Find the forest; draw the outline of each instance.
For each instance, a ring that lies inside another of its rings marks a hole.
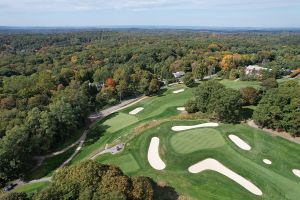
[[[298,83],[288,83],[283,86],[274,85],[274,80],[290,74],[297,76],[300,72],[300,34],[287,32],[269,33],[215,33],[180,31],[103,31],[34,34],[26,33],[10,34],[0,33],[0,186],[5,185],[8,181],[21,177],[34,165],[33,156],[42,155],[48,153],[74,135],[76,131],[87,124],[87,116],[95,111],[117,103],[122,100],[141,95],[155,95],[163,84],[177,82],[172,73],[182,71],[186,73],[184,80],[187,86],[193,86],[194,80],[203,80],[205,76],[217,74],[219,78],[262,81],[264,88],[260,91],[255,91],[251,88],[245,89],[238,94],[234,91],[223,88],[216,83],[200,85],[198,91],[195,95],[197,103],[189,102],[190,112],[213,112],[217,114],[213,117],[229,122],[237,121],[235,115],[239,112],[242,105],[258,105],[259,109],[254,114],[254,120],[262,126],[277,129],[282,129],[299,135],[299,112],[300,96]],[[259,65],[271,70],[261,74],[248,76],[244,73],[244,67],[249,65]],[[210,87],[217,88],[211,98],[220,100],[211,105],[203,106],[203,92]],[[233,109],[230,116],[226,115],[227,111],[222,106],[218,106],[224,96],[228,96],[226,104]],[[268,113],[272,106],[277,108],[273,118]],[[285,108],[281,99],[285,99]]]

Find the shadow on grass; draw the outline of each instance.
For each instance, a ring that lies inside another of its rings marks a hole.
[[[24,180],[27,181],[38,179],[39,179],[46,176],[52,175],[53,172],[66,160],[71,156],[77,147],[78,146],[74,146],[74,147],[59,155],[49,158],[45,159],[39,167],[34,170],[29,172],[29,173],[24,176]]]
[[[243,106],[241,113],[241,120],[247,120],[251,118],[252,118],[252,117],[254,110],[250,108],[244,107]]]
[[[168,200],[172,199],[173,200],[177,200],[179,197],[178,193],[177,193],[173,187],[167,186],[162,186],[156,185],[154,189],[154,199],[159,200]]]

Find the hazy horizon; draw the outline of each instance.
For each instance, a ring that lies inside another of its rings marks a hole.
[[[279,0],[245,0],[241,2],[240,0],[189,0],[185,1],[181,0],[146,0],[142,1],[134,0],[113,0],[109,1],[99,0],[89,0],[85,1],[75,0],[54,0],[50,2],[46,2],[41,0],[1,0],[0,5],[0,26],[29,27],[116,27],[124,26],[131,27],[141,26],[172,27],[189,27],[254,28],[300,28],[300,1],[294,0],[281,1]]]

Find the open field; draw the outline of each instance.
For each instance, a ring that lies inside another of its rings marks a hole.
[[[176,189],[180,193],[197,199],[201,198],[206,199],[296,199],[300,196],[300,178],[293,174],[292,169],[300,169],[300,156],[299,158],[300,146],[278,137],[273,137],[245,124],[221,124],[217,127],[205,128],[198,128],[179,132],[172,131],[172,126],[191,126],[209,122],[205,120],[175,120],[170,117],[180,114],[176,107],[181,107],[192,95],[192,89],[180,85],[176,85],[157,96],[148,98],[132,106],[113,114],[97,123],[92,127],[82,148],[71,164],[90,158],[96,152],[105,148],[106,144],[117,144],[123,142],[127,144],[121,153],[113,155],[105,154],[95,158],[99,162],[119,166],[126,174],[134,176],[148,176],[159,182],[168,184]],[[221,174],[211,171],[205,171],[195,174],[189,173],[188,169],[191,165],[208,158],[212,158],[217,160],[229,169],[250,181],[262,190],[263,196],[256,196],[230,179]],[[153,137],[159,137],[159,156],[166,165],[165,169],[159,171],[152,168],[148,162],[147,155],[150,142]],[[241,149],[228,138],[229,134],[234,134],[251,146],[251,151],[246,151]],[[258,87],[259,83],[245,83],[233,87],[234,81],[222,80],[227,87],[238,88],[254,85]],[[135,128],[154,121],[158,123],[149,129],[145,128],[140,132],[136,132]],[[129,116],[129,112],[139,107],[143,107],[144,111]],[[267,165],[262,161],[266,158],[272,160],[272,165]],[[172,92],[184,88],[185,92],[177,93]]]

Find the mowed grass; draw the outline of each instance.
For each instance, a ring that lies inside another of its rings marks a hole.
[[[173,150],[178,153],[185,154],[194,152],[203,149],[207,149],[220,147],[224,145],[225,141],[221,135],[220,135],[219,131],[211,128],[199,128],[201,129],[196,129],[185,131],[178,133],[172,133],[174,134],[171,138],[170,142]]]
[[[21,186],[15,189],[14,192],[24,192],[29,194],[36,193],[40,191],[50,185],[50,182],[40,182],[38,183],[32,183]]]
[[[186,138],[184,132],[174,133],[170,128],[175,125],[193,125],[206,122],[205,120],[185,120],[171,121],[170,117],[179,113],[175,108],[182,106],[192,95],[193,88],[185,88],[184,92],[176,94],[171,93],[184,86],[178,85],[157,96],[151,97],[137,104],[112,115],[97,123],[93,126],[81,151],[74,159],[72,164],[87,159],[95,150],[104,148],[105,144],[115,142],[126,142],[126,147],[121,153],[113,155],[109,154],[102,155],[97,158],[97,162],[112,164],[120,167],[127,174],[133,176],[148,176],[159,182],[168,184],[176,189],[179,193],[197,199],[299,199],[300,193],[300,179],[291,173],[293,168],[300,168],[300,145],[294,144],[281,138],[273,137],[261,131],[249,127],[243,124],[222,124],[218,127],[210,129],[213,133],[202,138],[200,134],[193,133],[193,139]],[[207,171],[197,174],[188,173],[188,167],[208,157],[215,158],[229,168],[252,182],[263,191],[263,196],[254,195],[236,183],[222,175],[211,171]],[[159,137],[161,142],[159,151],[162,159],[167,165],[165,169],[161,171],[154,170],[147,161],[147,154],[150,141],[153,136]],[[229,134],[235,134],[252,146],[251,152],[239,149],[228,137]],[[166,120],[166,122],[137,134],[133,132],[135,128],[152,120]],[[144,107],[143,111],[132,117],[137,119],[125,121],[129,112],[137,107]],[[266,166],[261,160],[265,158],[270,159],[274,164]],[[238,87],[230,85],[227,81],[227,87],[239,88],[249,86],[244,84]],[[185,145],[180,149],[179,145],[183,143],[189,144],[189,149],[184,149]],[[194,131],[198,133],[206,129],[194,129]],[[174,148],[175,143],[179,144]]]
[[[71,164],[74,164],[78,162],[86,159],[90,157],[95,151],[100,149],[104,149],[105,145],[117,141],[121,142],[127,138],[132,133],[134,128],[148,121],[160,119],[179,114],[175,107],[182,106],[186,101],[188,99],[192,97],[192,90],[194,89],[186,88],[181,84],[178,84],[163,92],[157,96],[153,96],[146,99],[136,104],[111,115],[104,119],[96,123],[91,129],[95,130],[88,133],[86,141],[78,155],[72,160]],[[139,113],[135,115],[129,115],[128,113],[138,107],[143,107],[144,109]],[[174,90],[185,88],[185,91],[177,94],[173,94]]]
[[[292,169],[300,167],[300,160],[299,156],[300,149],[299,145],[290,142],[267,134],[242,124],[235,125],[229,124],[222,124],[218,127],[213,129],[223,138],[223,146],[212,148],[204,148],[188,153],[178,153],[174,148],[174,143],[171,139],[175,136],[171,128],[173,125],[190,125],[203,123],[203,121],[170,121],[148,130],[139,135],[129,142],[129,146],[121,154],[102,157],[96,159],[100,162],[108,163],[115,158],[121,157],[130,153],[136,159],[132,162],[137,162],[140,167],[138,171],[130,173],[130,175],[139,176],[148,176],[152,178],[156,181],[163,182],[173,187],[180,193],[196,199],[295,199],[299,199],[300,193],[300,179],[292,174]],[[249,180],[263,191],[263,196],[257,196],[251,193],[230,179],[220,174],[211,171],[207,171],[197,174],[192,174],[187,171],[188,167],[196,163],[209,157],[216,159],[232,170]],[[160,138],[160,156],[166,164],[166,168],[161,171],[154,170],[147,161],[147,154],[150,141],[153,136]],[[245,151],[237,147],[228,137],[229,134],[235,134],[247,142],[252,147],[251,151]],[[201,142],[201,138],[195,138],[193,145],[199,146],[207,144]],[[265,165],[261,160],[265,158],[269,159],[274,163],[271,165]],[[121,167],[123,163],[120,161],[116,164]],[[181,136],[181,142],[185,142],[185,138]],[[126,161],[126,165],[134,165],[134,163],[130,164]],[[177,138],[177,143],[180,143],[180,138]]]
[[[238,81],[226,79],[224,79],[219,82],[221,83],[228,88],[236,89],[240,89],[246,87],[253,87],[257,89],[261,87],[260,86],[261,82],[257,81],[239,81],[238,79]]]
[[[123,128],[129,126],[127,125],[132,124],[138,121],[138,120],[135,116],[123,113],[118,113],[112,118],[110,118],[104,121],[103,124],[105,126],[107,126],[106,131],[110,132],[112,133],[117,131]]]
[[[96,160],[101,162],[101,160],[103,164],[107,164],[114,165],[120,167],[123,172],[127,174],[130,174],[139,170],[140,168],[140,167],[135,159],[131,153],[127,153],[120,156],[116,155],[111,159],[110,160],[111,154],[106,154],[97,158]]]

